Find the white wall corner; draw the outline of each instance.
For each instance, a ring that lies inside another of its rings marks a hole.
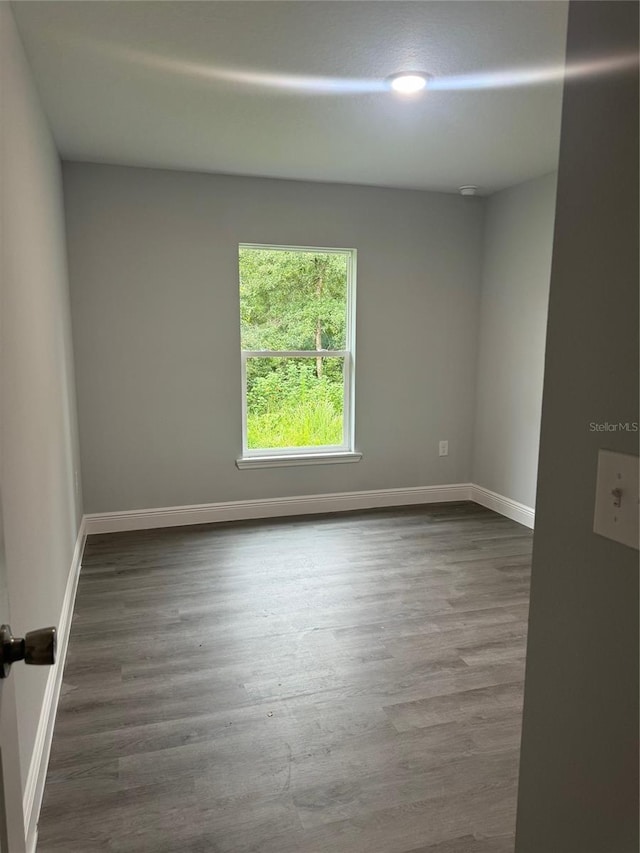
[[[531,529],[534,529],[535,515],[535,509],[512,499],[489,490],[476,484],[472,484],[470,488],[470,499],[479,504],[494,511]]]
[[[36,853],[38,822],[43,797],[57,709],[62,685],[62,681],[82,557],[87,534],[84,516],[78,531],[57,628],[57,654],[56,661],[49,671],[34,746],[23,797],[26,845],[27,853]]]

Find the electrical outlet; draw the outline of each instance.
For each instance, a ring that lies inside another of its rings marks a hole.
[[[439,443],[439,456],[443,457],[448,455],[449,452],[448,447],[448,440],[440,440]]]

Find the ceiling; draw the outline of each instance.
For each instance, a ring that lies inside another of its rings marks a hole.
[[[554,170],[557,164],[567,8],[564,2],[419,1],[285,2],[230,0],[226,2],[60,2],[14,2],[13,10],[61,155],[66,159],[239,174],[452,191],[465,184],[476,184],[484,194]],[[382,83],[388,75],[404,70],[421,70],[434,75],[429,91],[410,99],[390,93]],[[532,68],[555,69],[551,80],[522,85],[512,76]]]

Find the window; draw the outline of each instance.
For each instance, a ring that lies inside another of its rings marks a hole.
[[[243,454],[238,467],[250,467],[254,464],[293,464],[338,461],[357,461],[361,456],[353,452],[353,415],[355,250],[253,245],[241,244],[239,250],[243,415]]]

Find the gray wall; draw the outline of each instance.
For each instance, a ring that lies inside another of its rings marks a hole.
[[[484,201],[443,194],[66,163],[64,178],[85,503],[88,513],[253,498],[464,482],[470,479],[483,210]],[[358,250],[357,323],[356,443],[365,456],[358,464],[238,471],[234,464],[241,451],[241,415],[237,249],[239,242],[354,247]],[[438,458],[438,439],[449,439],[450,456]]]
[[[544,351],[555,209],[556,175],[551,174],[494,194],[488,201],[486,214],[479,339],[473,477],[474,483],[531,507],[535,506],[535,499],[544,362]]]
[[[79,469],[63,213],[60,163],[17,34],[9,4],[0,3],[1,58],[0,125],[2,129],[2,267],[0,357],[1,374],[1,477],[11,626],[16,633],[58,623],[81,513],[81,500],[74,481]],[[12,673],[17,697],[22,783],[27,779],[48,669],[19,666]]]
[[[638,434],[589,432],[589,422],[638,421],[638,68],[619,74],[572,81],[565,87],[544,383],[538,494],[527,663],[516,848],[519,853],[638,853],[638,551],[592,534],[597,455],[599,446],[638,455]],[[638,53],[638,5],[626,2],[572,2],[568,33],[568,60]]]

